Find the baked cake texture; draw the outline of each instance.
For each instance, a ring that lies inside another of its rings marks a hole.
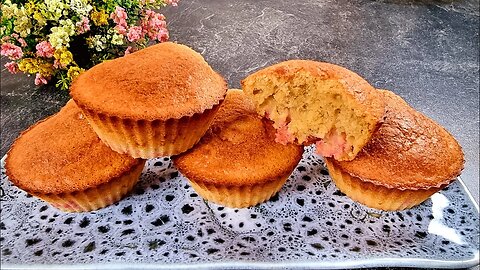
[[[83,111],[95,131],[102,140],[114,150],[120,153],[127,153],[133,157],[150,158],[181,153],[194,145],[206,131],[226,93],[227,87],[225,80],[211,68],[201,55],[186,46],[170,42],[166,42],[151,46],[123,57],[101,63],[80,75],[72,84],[70,91],[72,97]]]
[[[377,91],[362,78],[355,73],[337,65],[307,60],[291,60],[276,64],[256,72],[250,75],[242,81],[242,90],[253,99],[258,113],[263,116],[274,121],[274,126],[277,130],[276,141],[282,143],[294,142],[307,145],[316,142],[317,152],[321,155],[327,157],[333,157],[338,160],[352,160],[366,143],[383,119],[384,109],[384,104]]]
[[[325,159],[329,171],[338,188],[354,200],[373,208],[384,210],[402,210],[419,204],[455,180],[462,170],[464,165],[464,157],[461,147],[452,135],[436,122],[409,106],[402,98],[390,91],[380,90],[386,103],[386,119],[374,134],[371,139],[353,161],[338,161],[331,158]]]
[[[225,206],[237,208],[252,206],[267,200],[279,191],[302,157],[303,151],[303,146],[291,144],[283,145],[275,142],[275,130],[269,120],[260,118],[257,114],[253,102],[240,90],[229,90],[224,103],[215,117],[211,126],[199,143],[186,152],[172,158],[179,171],[188,178],[195,191],[205,199]]]
[[[83,114],[74,101],[70,100],[58,113],[35,124],[22,133],[16,140],[9,150],[5,163],[6,173],[13,184],[34,196],[41,198],[55,207],[67,212],[78,212],[95,210],[114,203],[119,200],[129,192],[137,181],[146,161],[133,158],[127,155],[118,153],[112,150],[101,141],[89,125]]]

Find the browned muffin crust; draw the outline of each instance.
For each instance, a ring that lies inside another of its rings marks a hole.
[[[207,133],[196,146],[188,151],[173,158],[175,165],[187,178],[207,184],[214,184],[224,186],[244,186],[261,184],[277,178],[282,175],[289,174],[297,165],[303,154],[303,147],[291,144],[283,145],[274,142],[275,131],[271,124],[268,120],[263,120],[256,114],[254,104],[239,90],[229,90],[226,98]]]
[[[85,190],[107,182],[128,172],[136,165],[144,160],[131,158],[130,156],[116,153],[103,144],[91,128],[80,110],[72,99],[56,114],[40,121],[23,132],[11,147],[7,155],[5,166],[8,177],[18,187],[28,192],[45,194],[54,193],[68,193]]]
[[[343,85],[345,90],[353,97],[365,106],[365,110],[370,112],[379,119],[383,116],[384,110],[384,105],[382,101],[378,99],[378,95],[374,88],[364,79],[354,72],[340,66],[328,63],[309,60],[289,60],[287,61],[281,62],[264,69],[258,71],[253,74],[256,77],[268,76],[274,74],[280,77],[294,77],[297,72],[301,71],[305,71],[322,80],[334,80],[338,81]],[[244,84],[248,77],[241,82]]]
[[[409,106],[402,98],[390,91],[380,90],[386,102],[386,117],[384,122],[374,134],[371,139],[353,161],[337,161],[329,158],[330,162],[348,174],[377,185],[381,185],[389,188],[406,189],[424,189],[441,186],[449,183],[461,173],[464,165],[464,157],[461,147],[452,135],[444,128],[431,119]]]
[[[80,75],[72,84],[70,93],[72,97],[81,108],[95,111],[97,113],[136,120],[155,120],[178,119],[184,116],[190,116],[211,108],[224,98],[227,88],[225,80],[208,65],[201,55],[186,46],[170,42],[159,43],[123,57],[101,63]]]

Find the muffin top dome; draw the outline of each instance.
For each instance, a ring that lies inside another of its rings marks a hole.
[[[89,109],[101,114],[137,120],[155,120],[178,119],[184,116],[190,116],[211,108],[223,99],[227,89],[227,85],[224,79],[210,67],[200,54],[186,46],[170,42],[166,42],[151,46],[120,58],[103,62],[83,73],[73,82],[70,91],[71,96],[82,109]]]
[[[257,115],[253,102],[240,90],[229,90],[225,99],[208,131],[198,144],[188,151],[173,158],[175,164],[181,172],[189,178],[206,183],[236,186],[259,184],[267,182],[289,173],[295,168],[302,156],[304,147],[292,144],[283,145],[275,142],[275,130],[269,120],[262,119]]]
[[[8,177],[18,187],[28,192],[37,193],[68,193],[82,190],[100,185],[120,176],[138,164],[143,161],[126,155],[115,152],[101,142],[90,126],[80,110],[72,99],[58,113],[37,123],[22,133],[12,146],[7,155],[5,166]]]
[[[431,119],[409,106],[402,98],[390,91],[380,90],[386,103],[386,116],[384,122],[373,135],[371,139],[353,161],[339,161],[328,159],[332,163],[346,172],[365,181],[390,188],[407,189],[423,189],[442,186],[454,180],[462,171],[464,164],[464,157],[461,147],[452,135],[444,128]]]

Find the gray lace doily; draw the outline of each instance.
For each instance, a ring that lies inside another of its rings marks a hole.
[[[442,205],[436,207],[430,199],[414,209],[398,212],[385,212],[369,209],[354,202],[337,190],[330,178],[322,160],[312,152],[312,148],[307,148],[304,157],[280,192],[269,201],[258,206],[245,209],[230,209],[206,202],[195,193],[185,178],[176,171],[169,158],[159,158],[148,161],[139,183],[128,197],[116,204],[94,212],[76,214],[64,213],[14,187],[6,177],[3,165],[1,175],[1,235],[0,240],[2,264],[53,264],[140,263],[173,266],[177,263],[207,263],[211,266],[233,262],[232,266],[245,266],[255,262],[295,266],[312,265],[320,267],[403,266],[424,266],[435,265],[457,267],[467,267],[478,263],[479,231],[478,211],[459,180],[434,196]],[[449,235],[436,235],[433,223],[444,228],[451,230]]]

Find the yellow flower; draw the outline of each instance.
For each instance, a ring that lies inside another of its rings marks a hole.
[[[108,15],[104,10],[98,11],[95,9],[91,14],[91,18],[94,24],[98,26],[104,25],[108,25],[108,20],[109,16]]]
[[[52,46],[57,49],[59,49],[65,46],[69,47],[70,37],[71,35],[72,37],[75,33],[75,28],[72,21],[68,19],[66,20],[60,20],[60,24],[61,26],[51,28],[51,34],[49,34],[49,41]]]
[[[36,11],[35,11],[33,15],[33,17],[38,23],[38,25],[42,27],[46,25],[47,22],[46,19],[40,12]]]
[[[60,20],[59,22],[62,28],[66,31],[69,36],[73,36],[75,33],[75,26],[73,22],[69,19],[64,19],[66,20]]]
[[[9,19],[15,16],[16,11],[17,13],[18,8],[17,4],[12,4],[10,0],[6,0],[2,5],[1,9],[2,13],[2,19]]]
[[[88,15],[93,8],[93,6],[88,3],[90,1],[84,0],[70,0],[69,6],[70,4],[70,9],[74,11],[81,17],[83,17],[88,16]]]
[[[99,35],[95,35],[95,36],[87,38],[86,40],[87,44],[88,47],[94,49],[99,52],[100,52],[105,49],[106,49],[107,45],[107,39],[105,36]]]
[[[60,62],[62,66],[65,66],[69,64],[73,61],[73,56],[71,52],[65,47],[60,47],[62,48],[56,49],[54,54],[54,58]]]
[[[38,69],[38,73],[39,73],[44,77],[50,77],[52,74],[53,76],[53,64],[48,62],[44,60],[40,60],[39,62]]]
[[[42,76],[47,77],[51,76],[53,73],[53,67],[52,63],[50,63],[43,59],[33,58],[23,58],[18,64],[19,70],[24,72],[27,73],[33,74],[40,73]]]
[[[14,31],[18,33],[22,37],[27,37],[31,32],[32,24],[29,18],[29,15],[23,6],[20,9],[16,9],[14,14],[16,19],[15,18],[14,27]]]
[[[70,43],[70,38],[67,32],[64,28],[60,27],[52,27],[51,29],[52,33],[47,37],[49,37],[49,41],[52,46],[57,49],[61,48],[64,46],[68,45],[69,41]]]
[[[36,62],[37,59],[31,58],[24,58],[19,61],[18,66],[19,70],[24,72],[27,73],[32,73],[30,74],[36,73],[37,68],[38,64]]]
[[[123,45],[124,42],[123,37],[122,35],[115,33],[112,36],[111,43],[114,45]]]
[[[30,15],[34,13],[35,9],[36,9],[35,4],[33,1],[29,1],[29,2],[25,4],[25,9],[27,13],[28,14]]]
[[[84,70],[85,69],[80,68],[77,66],[71,66],[68,71],[67,74],[68,80],[69,78],[71,82],[72,81],[78,77]]]
[[[59,0],[44,0],[42,4],[44,7],[40,8],[44,11],[44,15],[47,20],[51,20],[55,21],[59,20],[62,15],[67,15],[69,6],[63,1]]]

